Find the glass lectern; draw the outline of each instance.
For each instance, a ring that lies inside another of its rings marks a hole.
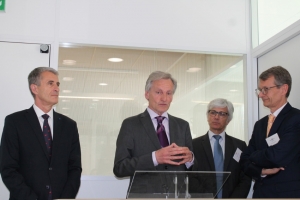
[[[191,198],[213,198],[221,191],[224,184],[228,178],[231,172],[223,172],[201,171],[136,171],[131,181],[130,187],[128,191],[127,198]]]

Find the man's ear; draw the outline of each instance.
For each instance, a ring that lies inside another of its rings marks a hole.
[[[37,94],[38,93],[37,90],[37,85],[33,84],[31,84],[30,87],[31,91],[33,94]]]
[[[149,99],[149,92],[147,91],[145,91],[145,97],[148,101]]]
[[[286,84],[284,84],[280,87],[282,87],[282,90],[284,93],[285,96],[288,90],[288,87],[290,87]]]

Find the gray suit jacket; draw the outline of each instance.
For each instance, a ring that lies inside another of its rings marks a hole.
[[[186,166],[183,164],[179,166],[160,164],[155,167],[152,158],[152,152],[160,149],[161,147],[156,132],[149,114],[146,109],[145,112],[140,114],[136,116],[130,117],[124,120],[121,127],[118,137],[116,145],[116,149],[114,165],[113,172],[118,177],[123,177],[130,176],[131,180],[136,170],[155,170],[182,171],[186,170]],[[170,144],[175,143],[179,146],[183,146],[188,147],[192,152],[192,140],[189,126],[188,122],[176,117],[169,115]],[[149,187],[145,189],[149,191]]]

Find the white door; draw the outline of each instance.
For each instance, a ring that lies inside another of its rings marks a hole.
[[[13,43],[5,42],[0,42],[0,67],[1,71],[0,76],[2,91],[0,97],[0,136],[2,136],[2,132],[4,123],[5,116],[11,113],[21,110],[29,108],[33,103],[33,99],[30,93],[27,80],[28,75],[31,70],[35,68],[40,66],[44,66],[49,67],[50,57],[50,53],[40,53],[40,44]],[[0,178],[0,199],[9,199],[9,193],[7,189]]]

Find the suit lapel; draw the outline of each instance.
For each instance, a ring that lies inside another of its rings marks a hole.
[[[172,118],[174,117],[168,114],[169,120],[169,134],[170,144],[174,143],[178,144],[177,140],[178,141],[179,140],[178,136],[179,135],[175,133],[178,133],[178,130],[176,130],[176,123],[174,118]]]
[[[145,110],[145,112],[140,115],[141,123],[142,123],[144,128],[146,132],[146,133],[156,148],[157,149],[161,149],[161,146],[157,136],[151,119],[149,114],[147,110]]]
[[[37,138],[48,160],[49,162],[49,154],[47,150],[45,142],[42,131],[38,118],[33,108],[34,107],[31,107],[26,114],[26,117],[30,125],[33,130],[34,134]]]
[[[225,152],[224,156],[225,154],[224,167],[224,171],[230,171],[230,169],[228,169],[229,164],[231,159],[233,156],[235,152],[233,152],[237,149],[234,149],[234,146],[231,138],[225,133]]]
[[[210,142],[208,132],[205,136],[201,141],[205,152],[205,155],[207,155],[208,162],[210,166],[210,169],[213,171],[215,171],[214,159],[213,158],[212,150]]]
[[[292,108],[290,104],[288,102],[287,104],[281,111],[277,117],[276,117],[270,130],[269,136],[273,135],[273,134],[277,133],[277,131],[281,125],[283,121],[286,117],[286,116],[291,108]]]
[[[53,109],[53,127],[52,136],[53,140],[52,147],[52,158],[56,157],[54,156],[57,154],[55,153],[61,151],[57,148],[59,148],[58,143],[55,141],[62,141],[62,139],[60,139],[63,135],[62,136],[61,125],[62,125],[61,120],[62,120],[59,115],[60,114],[56,113]],[[50,159],[52,160],[54,159]]]

